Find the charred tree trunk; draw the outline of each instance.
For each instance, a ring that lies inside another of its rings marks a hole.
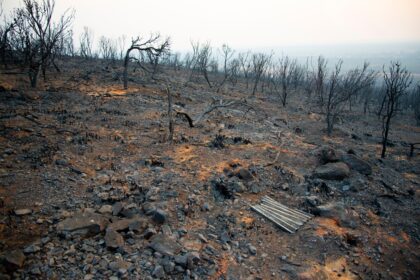
[[[383,138],[382,145],[381,158],[385,158],[387,146],[389,130],[390,127],[391,115],[389,115],[385,117],[383,121]]]
[[[40,69],[40,65],[31,65],[28,72],[30,83],[32,88],[36,88],[37,87],[37,83]]]
[[[168,141],[172,143],[173,139],[174,130],[174,126],[172,114],[172,96],[169,88],[167,85],[166,89],[168,98],[168,110],[169,128],[169,132]]]
[[[127,50],[124,61],[123,79],[123,83],[124,89],[127,89],[128,87],[128,66],[130,58],[130,53],[132,50],[131,48]]]
[[[212,85],[209,79],[207,71],[204,71],[203,76],[204,74],[205,79],[208,84],[211,89],[212,87]]]

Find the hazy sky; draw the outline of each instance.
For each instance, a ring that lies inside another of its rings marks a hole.
[[[420,42],[420,0],[204,0],[162,0],[158,1],[126,0],[56,0],[56,10],[59,14],[69,7],[76,9],[76,19],[74,23],[75,34],[79,34],[84,26],[93,28],[96,40],[102,35],[116,38],[124,33],[130,37],[137,34],[146,35],[151,32],[159,32],[163,35],[171,36],[174,50],[190,49],[190,40],[211,41],[212,45],[218,46],[225,42],[236,48],[275,47],[280,46],[301,45],[379,43]],[[4,0],[4,9],[8,11],[20,4],[20,0]]]

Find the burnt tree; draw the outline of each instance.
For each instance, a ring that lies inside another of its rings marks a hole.
[[[401,98],[405,95],[413,80],[412,75],[408,72],[406,68],[402,67],[399,62],[392,62],[387,72],[384,65],[383,69],[383,73],[385,88],[385,94],[382,101],[383,106],[381,111],[382,121],[382,145],[381,158],[385,158],[389,133],[390,129],[391,119],[396,115],[399,110],[400,102]]]
[[[154,56],[159,56],[163,54],[161,53],[169,52],[170,48],[170,42],[169,37],[162,41],[161,42],[161,38],[160,34],[151,35],[147,40],[141,39],[143,38],[138,37],[132,40],[131,46],[127,50],[125,55],[124,64],[123,79],[123,83],[124,89],[128,89],[128,66],[131,58],[130,53],[134,50],[136,50],[142,54],[146,53],[150,54]]]

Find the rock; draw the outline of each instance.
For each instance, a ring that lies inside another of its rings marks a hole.
[[[96,182],[100,185],[104,185],[110,183],[110,177],[108,175],[104,174],[101,174],[96,177]]]
[[[100,192],[102,193],[98,193],[97,195],[102,201],[106,201],[108,200],[110,196],[108,192]]]
[[[154,213],[156,210],[156,208],[154,204],[149,202],[147,202],[142,205],[143,210],[146,215],[150,215],[154,214]]]
[[[164,210],[160,209],[156,209],[156,210],[153,215],[153,221],[159,224],[162,224],[166,222],[167,218],[167,214]]]
[[[241,169],[238,169],[235,175],[236,176],[241,179],[246,181],[250,181],[254,179],[253,175],[251,173],[248,169],[244,168],[239,168]]]
[[[319,197],[315,196],[307,196],[305,199],[307,204],[312,207],[315,207],[320,204],[321,201],[320,201]]]
[[[179,255],[175,256],[174,260],[175,264],[176,264],[184,268],[186,268],[188,264],[188,258],[186,254],[184,255]]]
[[[339,159],[337,155],[335,150],[329,147],[322,147],[319,151],[319,159],[322,164],[330,163],[333,162],[337,162]]]
[[[128,218],[132,218],[137,214],[136,209],[133,208],[129,209],[128,209],[124,207],[122,211],[120,213],[121,216]]]
[[[128,229],[130,224],[130,223],[134,222],[130,219],[120,219],[122,220],[118,220],[114,221],[108,225],[107,230],[120,231],[124,231]]]
[[[67,160],[63,159],[57,159],[55,162],[56,165],[63,166],[68,166],[69,164]]]
[[[18,216],[22,216],[27,215],[32,213],[32,210],[30,209],[16,209],[15,211],[14,209],[14,214]]]
[[[152,236],[157,234],[156,230],[153,228],[148,228],[144,231],[143,236],[146,239],[150,239]]]
[[[153,276],[157,278],[160,279],[165,277],[165,273],[164,268],[160,265],[156,265],[152,273],[152,277]]]
[[[109,263],[109,269],[110,269],[115,272],[118,272],[122,270],[128,270],[131,266],[131,264],[130,263],[125,261],[121,259],[119,259],[115,261]]]
[[[162,265],[166,273],[172,273],[175,269],[175,264],[174,262],[167,259],[162,262]]]
[[[22,251],[18,250],[16,250],[6,253],[4,261],[4,264],[7,270],[9,271],[13,271],[19,268],[22,268],[24,264],[26,258]]]
[[[314,214],[319,216],[329,218],[334,220],[340,225],[347,225],[349,221],[348,216],[345,209],[343,204],[341,203],[334,203],[332,202],[327,204],[321,205],[316,207],[314,211],[313,210]]]
[[[200,240],[204,243],[208,243],[207,237],[206,239],[203,234],[199,233],[198,236]]]
[[[261,191],[261,189],[257,183],[253,183],[252,185],[251,183],[250,189],[249,187],[251,193],[256,194],[260,193]]]
[[[36,253],[37,252],[41,250],[42,249],[38,246],[34,244],[28,246],[22,251],[26,254]]]
[[[250,244],[248,246],[249,253],[252,255],[256,255],[257,251],[256,247]]]
[[[99,213],[104,214],[111,214],[112,212],[112,207],[113,209],[112,205],[103,205],[98,211]]]
[[[152,239],[149,245],[149,247],[158,252],[164,255],[171,256],[175,255],[176,254],[181,250],[181,246],[172,238],[168,236],[162,235],[164,234],[158,234],[160,235],[155,235]]]
[[[41,271],[40,271],[39,267],[33,267],[35,268],[31,269],[30,273],[34,275],[41,275]]]
[[[176,264],[184,268],[187,268],[192,269],[197,265],[200,260],[200,256],[198,252],[190,252],[184,255],[179,255],[175,256],[174,260],[175,264]]]
[[[124,244],[124,239],[121,234],[113,230],[107,230],[105,236],[105,242],[107,247],[112,249],[116,249],[123,246]]]
[[[121,202],[116,202],[112,207],[112,213],[115,217],[116,216],[122,211],[123,207],[123,206]]]
[[[191,252],[187,253],[187,266],[189,269],[193,269],[198,264],[201,259],[200,260],[200,256],[198,252]]]
[[[168,236],[172,235],[172,231],[170,227],[168,226],[170,225],[162,225],[161,230],[163,234]]]
[[[350,190],[351,188],[351,186],[347,184],[342,186],[342,191],[345,192]]]
[[[350,168],[357,171],[362,174],[367,175],[373,174],[372,173],[372,169],[371,165],[362,159],[352,154],[346,154],[341,157],[341,161],[342,161],[347,164]]]
[[[134,228],[139,230],[137,231],[141,231],[141,230],[146,228],[146,221],[139,217],[135,217],[137,218],[128,219],[124,219],[118,220],[113,222],[108,225],[107,230],[121,231],[125,231],[131,228],[134,229]]]
[[[108,220],[104,217],[98,214],[90,213],[80,213],[80,212],[71,217],[66,219],[60,222],[56,227],[59,232],[70,232],[84,234],[96,234],[104,230],[108,224]]]
[[[206,202],[202,205],[201,210],[204,211],[210,211],[211,210],[211,206]]]
[[[129,230],[132,231],[137,232],[139,233],[144,231],[147,227],[147,222],[145,220],[141,219],[134,219],[129,225]]]
[[[342,204],[338,204],[333,202],[317,206],[315,210],[315,214],[322,217],[333,218],[340,214],[338,213],[345,210]]]
[[[227,180],[223,177],[218,177],[220,178],[214,179],[210,182],[214,188],[215,192],[214,193],[216,200],[233,199],[234,199],[237,193],[242,193],[247,191],[247,188],[243,182],[237,177],[232,177]]]
[[[350,170],[348,166],[345,163],[341,162],[338,162],[334,163],[328,163],[324,165],[317,167],[314,172],[314,177],[329,180],[341,180],[349,176],[350,174]]]

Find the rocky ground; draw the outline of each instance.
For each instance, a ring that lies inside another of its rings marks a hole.
[[[420,140],[420,130],[407,113],[393,122],[388,158],[380,159],[380,123],[373,114],[364,115],[356,108],[341,119],[331,138],[325,135],[323,116],[299,93],[295,93],[286,109],[281,106],[277,97],[261,92],[254,97],[241,85],[233,89],[227,86],[218,94],[199,81],[185,85],[184,72],[169,73],[175,108],[196,117],[215,99],[220,100],[247,100],[246,106],[216,109],[191,129],[182,115],[175,117],[175,135],[173,144],[167,142],[167,98],[161,84],[145,80],[140,73],[133,73],[128,90],[122,90],[117,69],[78,61],[80,71],[75,67],[54,75],[37,90],[28,90],[24,76],[1,75],[0,132],[0,239],[1,279],[265,279],[418,279],[420,275],[419,235],[420,155],[408,159],[408,143]],[[314,214],[313,218],[293,234],[287,233],[249,208],[266,194],[286,205]]]

